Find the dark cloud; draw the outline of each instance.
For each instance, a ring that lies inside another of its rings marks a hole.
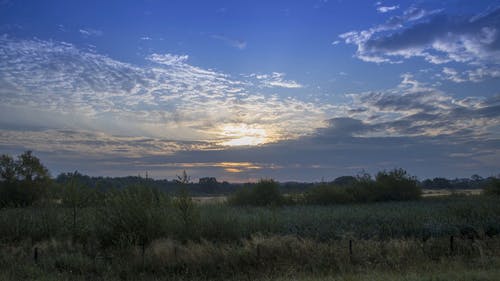
[[[357,56],[362,60],[374,62],[391,62],[412,57],[423,57],[431,63],[459,62],[466,63],[479,63],[496,64],[500,63],[500,7],[486,13],[474,16],[448,15],[441,11],[428,12],[417,8],[410,8],[401,16],[393,17],[385,24],[362,31],[353,31],[340,35],[346,43],[358,45]]]

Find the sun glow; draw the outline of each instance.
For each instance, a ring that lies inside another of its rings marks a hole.
[[[272,139],[267,131],[263,128],[239,123],[241,124],[234,124],[224,125],[221,129],[221,133],[224,140],[221,144],[228,146],[253,146],[263,144],[271,141]]]

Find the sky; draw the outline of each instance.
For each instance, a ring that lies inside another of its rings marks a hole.
[[[280,1],[166,1],[152,0],[132,1],[0,0],[0,153],[15,155],[31,149],[54,174],[75,171],[96,176],[148,175],[157,178],[171,179],[185,171],[194,179],[213,175],[219,180],[242,182],[271,178],[283,181],[309,181],[332,180],[338,176],[402,168],[418,178],[488,176],[499,175],[500,169],[500,1],[487,0],[409,1],[326,0]]]

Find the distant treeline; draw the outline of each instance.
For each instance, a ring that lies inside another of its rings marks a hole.
[[[55,178],[55,182],[59,184],[63,184],[73,177],[82,185],[102,190],[113,189],[121,189],[133,185],[144,185],[164,191],[168,193],[174,193],[178,191],[179,185],[176,179],[171,180],[163,179],[155,179],[138,176],[116,177],[93,177],[77,173],[62,173]],[[493,177],[484,178],[478,175],[474,175],[469,178],[463,178],[449,179],[438,177],[421,181],[416,180],[418,186],[423,189],[482,189],[490,183]],[[188,187],[191,194],[196,196],[213,195],[217,194],[222,195],[228,195],[242,188],[254,186],[257,183],[230,183],[226,181],[219,181],[214,177],[199,178],[198,182],[189,182]],[[305,182],[283,182],[279,183],[279,188],[282,193],[302,193],[315,186],[327,184],[339,186],[345,186],[354,184],[359,176],[341,176],[332,181],[311,183]]]
[[[47,201],[70,200],[78,194],[85,191],[93,193],[93,201],[98,202],[110,191],[116,191],[123,190],[129,187],[141,187],[160,191],[177,196],[181,188],[191,196],[229,195],[232,202],[241,205],[286,205],[299,203],[310,204],[331,204],[361,202],[400,201],[414,200],[419,198],[423,189],[476,189],[494,186],[492,194],[500,193],[497,187],[500,180],[494,177],[486,178],[474,175],[470,178],[449,180],[444,178],[427,179],[423,181],[419,181],[402,169],[395,169],[391,171],[381,171],[374,176],[364,173],[353,176],[341,176],[330,182],[303,183],[297,182],[290,182],[280,183],[270,179],[264,179],[257,183],[248,183],[240,184],[224,182],[220,182],[214,177],[204,177],[193,183],[185,171],[177,179],[169,180],[165,179],[157,180],[147,177],[136,176],[120,177],[91,177],[77,172],[60,174],[55,179],[51,177],[47,168],[28,150],[16,158],[9,155],[0,155],[0,206],[28,206],[38,202]]]

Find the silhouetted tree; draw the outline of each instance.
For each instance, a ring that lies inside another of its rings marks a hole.
[[[261,179],[259,182],[251,187],[247,187],[237,191],[230,196],[228,200],[230,204],[239,205],[269,206],[279,206],[285,204],[285,199],[279,190],[279,184],[275,181],[271,179]]]
[[[490,178],[489,181],[484,190],[484,194],[489,195],[496,196],[500,196],[500,179],[496,178]]]
[[[0,206],[10,205],[21,206],[30,205],[39,200],[44,196],[51,181],[48,170],[41,162],[38,158],[33,155],[31,151],[27,151],[17,157],[19,158],[15,162],[12,157],[8,155],[2,155],[0,158],[0,168],[1,184],[0,189],[1,199]]]

